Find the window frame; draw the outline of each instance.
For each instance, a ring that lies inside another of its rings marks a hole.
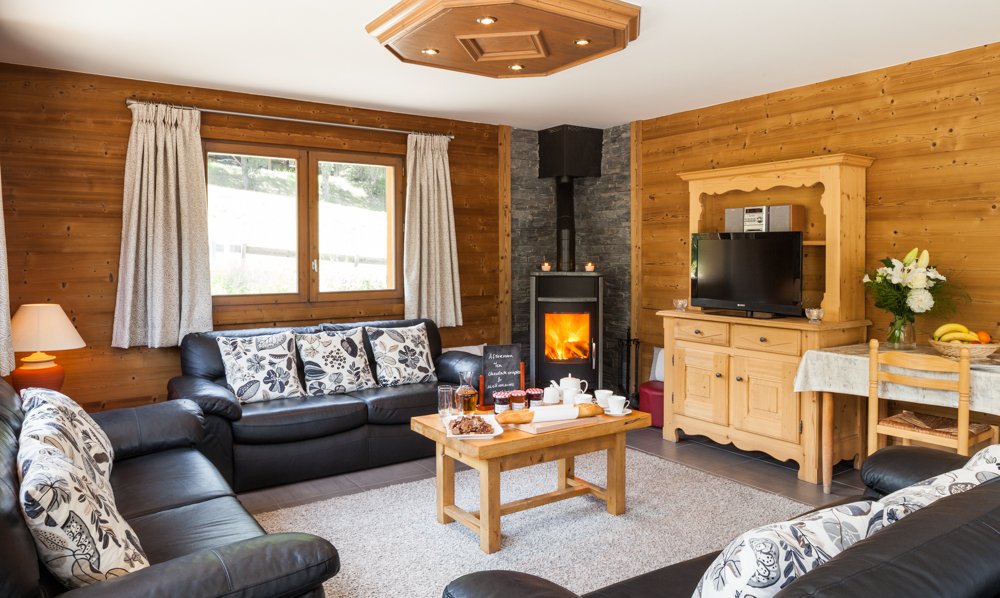
[[[206,191],[208,182],[208,153],[223,153],[280,158],[291,158],[297,160],[297,211],[298,291],[294,293],[251,294],[241,295],[212,295],[213,306],[264,306],[272,304],[327,304],[368,300],[403,299],[403,234],[405,182],[404,157],[399,155],[329,150],[325,149],[204,139],[203,146],[205,169]],[[390,210],[391,226],[389,237],[392,248],[387,254],[394,281],[394,288],[381,290],[319,292],[319,212],[318,165],[321,161],[367,164],[393,167]],[[311,267],[315,259],[318,268]]]

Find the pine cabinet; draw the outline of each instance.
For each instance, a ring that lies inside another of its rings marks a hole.
[[[680,347],[675,354],[673,379],[678,381],[674,388],[675,411],[688,417],[721,425],[727,425],[729,417],[728,400],[728,382],[729,356],[724,353],[708,350]]]

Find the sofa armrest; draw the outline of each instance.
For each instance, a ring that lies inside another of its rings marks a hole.
[[[231,421],[239,420],[242,416],[242,408],[233,393],[227,388],[206,379],[193,376],[179,376],[171,379],[168,384],[168,396],[169,400],[189,399],[198,404],[206,415],[217,415]]]
[[[338,572],[340,565],[338,552],[327,540],[312,535],[299,533],[265,535],[194,553],[156,564],[114,579],[97,583],[65,593],[65,598],[122,598],[138,596],[153,597],[213,598],[223,596],[239,596],[243,598],[299,596],[318,586]]]
[[[112,410],[94,413],[92,417],[108,436],[114,451],[116,460],[133,457],[174,448],[195,446],[204,436],[204,417],[198,405],[191,401],[181,400]]]
[[[970,457],[923,447],[901,446],[891,446],[879,450],[867,458],[862,467],[861,476],[871,495],[880,497],[929,478],[964,466]]]
[[[477,385],[482,367],[482,356],[462,351],[448,351],[441,354],[435,364],[437,378],[441,382],[461,384],[460,373],[469,371],[473,372],[473,383]]]
[[[471,573],[453,580],[443,591],[442,598],[579,598],[578,595],[552,582],[530,574],[503,570],[494,570]]]

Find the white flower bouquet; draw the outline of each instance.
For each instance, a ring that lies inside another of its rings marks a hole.
[[[923,314],[941,306],[947,279],[934,267],[929,265],[930,256],[926,249],[920,252],[918,248],[914,248],[901,260],[888,257],[880,261],[883,265],[872,272],[865,274],[862,280],[873,299],[875,306],[891,313],[893,317],[887,341],[896,345],[916,340],[906,338],[905,330],[914,323],[916,314]]]

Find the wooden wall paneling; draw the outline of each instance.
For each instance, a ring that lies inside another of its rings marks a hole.
[[[124,103],[128,98],[241,112],[455,135],[449,149],[451,165],[465,326],[441,330],[444,345],[463,345],[498,341],[500,283],[498,279],[500,187],[499,136],[498,126],[325,104],[20,66],[0,63],[0,158],[13,309],[26,302],[58,302],[64,307],[89,345],[83,350],[60,352],[58,358],[67,368],[66,392],[91,409],[165,399],[166,381],[180,370],[176,349],[111,349],[110,341],[118,272],[124,164],[132,115]],[[306,146],[330,150],[405,155],[406,135],[210,114],[203,114],[202,138],[222,141]],[[352,321],[401,317],[403,302],[390,300],[288,305],[279,320],[244,306],[216,306],[213,312],[219,329],[293,325],[329,320]]]
[[[512,291],[511,200],[511,126],[502,125],[498,129],[498,138],[499,226],[498,303],[498,343],[507,344],[511,342],[512,334]]]
[[[1000,325],[1000,291],[994,283],[1000,251],[995,240],[1000,233],[1000,184],[995,173],[1000,171],[1000,82],[995,73],[1000,61],[1000,44],[992,44],[959,52],[641,122],[642,230],[642,269],[640,326],[644,345],[659,341],[659,319],[653,315],[686,289],[688,209],[686,188],[675,173],[843,152],[865,155],[876,159],[866,175],[865,237],[857,237],[857,225],[843,222],[842,233],[865,243],[865,263],[844,277],[857,276],[887,255],[900,256],[915,245],[930,248],[932,260],[949,278],[972,296],[973,305],[961,305],[955,315],[945,316],[994,333]],[[888,317],[867,302],[864,317],[875,321],[868,334],[878,339],[886,334]],[[925,337],[944,320],[939,317],[917,317],[918,336]]]

